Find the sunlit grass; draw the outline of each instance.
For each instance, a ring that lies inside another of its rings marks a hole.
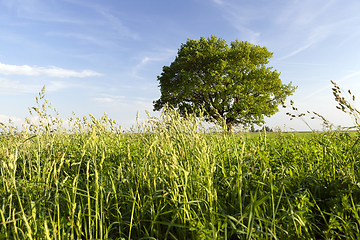
[[[125,132],[106,115],[99,119],[93,117],[69,119],[70,127],[62,125],[60,119],[50,117],[45,111],[39,109],[40,121],[37,125],[29,122],[21,133],[8,126],[3,126],[0,138],[0,239],[343,239],[357,239],[360,235],[359,134],[334,131],[304,136],[294,133],[266,133],[251,135],[245,133],[225,134],[219,129],[207,134],[201,120],[190,115],[183,119],[176,111],[169,109],[158,119],[152,118],[129,131]]]

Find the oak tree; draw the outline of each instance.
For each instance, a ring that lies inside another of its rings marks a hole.
[[[153,102],[155,110],[160,110],[167,104],[179,109],[180,113],[186,112],[191,113],[197,108],[203,108],[205,120],[214,122],[221,118],[226,120],[227,129],[231,131],[233,124],[240,124],[247,126],[255,124],[260,125],[265,123],[264,116],[268,117],[276,113],[281,102],[288,96],[293,94],[296,88],[290,83],[284,85],[279,77],[280,73],[267,66],[269,59],[274,55],[264,47],[237,40],[231,42],[230,46],[223,39],[212,36],[207,39],[203,37],[198,40],[187,39],[186,43],[181,45],[176,57],[170,66],[164,66],[161,74],[158,78],[161,95],[160,99]]]

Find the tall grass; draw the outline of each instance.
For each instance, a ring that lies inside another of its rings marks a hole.
[[[64,126],[63,121],[46,113],[49,108],[42,92],[36,101],[45,103],[33,109],[40,119],[38,125],[27,121],[24,125],[24,130],[20,132],[10,125],[3,125],[0,137],[0,239],[359,239],[360,232],[359,134],[348,134],[344,132],[332,131],[305,138],[299,135],[276,133],[275,137],[268,138],[266,133],[250,138],[243,134],[225,134],[219,129],[212,133],[207,133],[200,119],[189,115],[182,118],[176,110],[168,109],[159,119],[149,118],[147,122],[140,123],[131,131],[124,132],[105,114],[100,120],[94,117],[69,119],[69,127]]]

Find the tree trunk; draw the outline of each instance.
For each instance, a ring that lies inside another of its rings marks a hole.
[[[234,120],[230,119],[227,119],[226,122],[226,129],[229,134],[232,130],[232,125]]]

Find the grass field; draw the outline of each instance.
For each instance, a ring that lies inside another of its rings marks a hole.
[[[0,138],[0,239],[359,239],[360,233],[359,132],[349,134],[337,131],[301,134],[293,133],[250,134],[246,133],[225,134],[219,129],[206,134],[198,118],[190,117],[183,119],[174,111],[166,113],[159,119],[152,119],[137,126],[131,131],[125,133],[108,117],[84,119],[74,118],[69,120],[71,126],[66,128],[61,125],[62,120],[52,117],[39,107],[34,109],[40,116],[39,126],[27,122],[22,132],[16,132],[11,125],[3,126]]]

